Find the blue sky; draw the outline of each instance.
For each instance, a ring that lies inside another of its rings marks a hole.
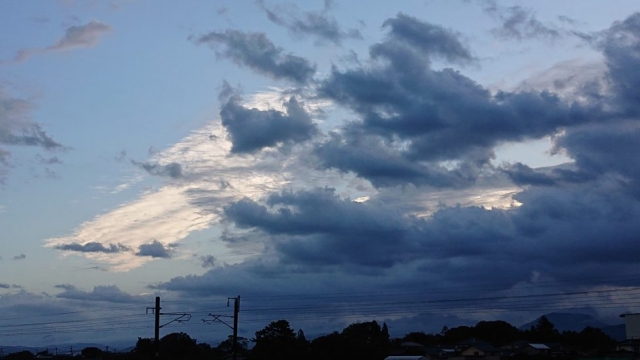
[[[41,321],[52,327],[72,308],[81,327],[51,334],[45,329],[12,336],[8,343],[42,344],[95,338],[88,329],[104,323],[100,337],[115,342],[153,335],[151,319],[143,314],[157,294],[181,311],[195,308],[203,318],[210,310],[204,304],[226,305],[226,296],[246,297],[247,325],[240,330],[245,336],[284,314],[310,334],[321,334],[358,320],[388,321],[394,335],[496,318],[523,324],[546,310],[584,311],[611,322],[622,311],[637,311],[627,299],[640,281],[635,258],[640,210],[637,150],[640,145],[637,66],[640,40],[638,5],[633,1],[535,1],[422,1],[392,2],[320,1],[301,4],[270,1],[62,1],[1,3],[0,11],[0,127],[0,310],[0,335],[18,324]],[[539,308],[475,304],[460,308],[419,308],[396,313],[378,304],[368,313],[323,311],[360,305],[364,294],[431,300],[548,293],[573,292],[593,294],[591,303],[576,303],[572,297],[550,299]],[[357,299],[324,307],[310,304],[323,322],[289,309],[323,296]],[[225,328],[178,324],[174,331],[186,331],[207,342],[225,338]],[[123,330],[123,324],[105,324],[102,317],[109,308],[138,321]]]

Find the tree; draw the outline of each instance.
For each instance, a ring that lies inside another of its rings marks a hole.
[[[85,347],[81,352],[82,357],[86,359],[94,359],[98,358],[103,354],[102,350],[96,347]]]
[[[296,344],[297,342],[295,333],[286,320],[280,320],[269,323],[265,328],[256,332],[253,341],[255,345],[251,352],[251,359],[282,359],[280,360],[296,359]]]
[[[444,335],[443,340],[445,343],[454,344],[458,343],[467,339],[472,338],[476,335],[473,327],[465,326],[460,326],[448,329],[447,330]]]
[[[221,342],[216,349],[217,351],[223,355],[231,355],[233,352],[233,336],[229,335],[227,339]],[[249,350],[249,339],[242,337],[237,337],[237,354],[247,354]]]
[[[427,334],[423,332],[410,332],[400,339],[400,342],[412,342],[420,344],[426,346],[432,346],[440,344],[442,340],[442,335]]]
[[[546,316],[542,315],[538,320],[536,324],[531,327],[530,332],[532,336],[534,341],[543,342],[554,342],[559,340],[560,336],[559,332]]]
[[[489,343],[494,346],[499,347],[519,340],[521,336],[521,332],[514,326],[504,321],[480,321],[474,328],[475,337]]]
[[[574,331],[564,331],[562,334],[562,342],[567,345],[571,346],[581,351],[594,353],[599,356],[603,356],[615,346],[616,341],[611,338],[600,329],[588,326],[578,333]]]
[[[345,340],[339,332],[335,331],[330,334],[315,338],[311,343],[311,359],[322,360],[327,359],[338,360],[347,359],[349,355],[347,354],[348,350]]]
[[[350,355],[357,358],[368,359],[381,359],[385,357],[390,345],[390,341],[388,331],[383,332],[379,324],[375,321],[351,324],[343,330],[342,335],[345,341],[346,346]]]
[[[138,358],[146,359],[155,358],[155,351],[154,340],[149,338],[143,338],[139,337],[135,347],[134,351],[138,356]]]
[[[160,345],[162,357],[173,359],[191,359],[196,358],[199,351],[197,344],[196,339],[192,339],[189,335],[183,332],[175,332],[167,335],[160,339]]]
[[[29,359],[33,359],[35,355],[31,352],[27,350],[23,350],[23,351],[12,353],[5,356],[4,356],[3,360],[16,360]]]

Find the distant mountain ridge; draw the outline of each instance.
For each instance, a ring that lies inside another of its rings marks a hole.
[[[72,347],[74,355],[80,353],[84,348],[95,347],[106,351],[106,346],[102,344],[90,343],[70,343],[68,344],[63,344],[42,346],[38,347],[17,345],[13,346],[8,346],[0,345],[0,349],[2,349],[2,355],[5,356],[9,354],[24,351],[29,351],[35,354],[39,352],[48,351],[52,354],[56,355],[56,348],[58,355],[65,354],[70,354]],[[109,347],[109,352],[126,352],[131,351],[134,347],[127,346],[122,343],[122,347],[119,348]]]
[[[620,341],[626,339],[625,324],[612,325],[601,322],[590,315],[585,314],[569,313],[553,312],[545,315],[550,322],[553,323],[556,329],[561,332],[566,331],[574,331],[579,332],[588,326],[601,329],[605,333],[615,340]],[[528,330],[537,323],[540,317],[533,321],[519,326],[519,330]]]

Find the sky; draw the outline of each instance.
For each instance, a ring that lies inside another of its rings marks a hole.
[[[286,319],[310,336],[322,335],[359,321],[387,322],[392,336],[499,319],[519,325],[551,311],[582,312],[609,323],[619,322],[618,314],[639,311],[640,283],[640,96],[640,5],[635,1],[576,0],[535,2],[487,0],[374,2],[344,1],[236,1],[1,1],[0,6],[0,259],[0,336],[4,345],[44,345],[97,340],[105,344],[133,344],[138,337],[153,337],[153,316],[147,313],[157,295],[162,299],[163,322],[171,322],[173,314],[190,313],[191,321],[167,324],[160,334],[182,331],[214,345],[231,333],[225,324],[203,322],[213,315],[232,315],[227,299],[241,296],[239,335],[249,338],[272,320]]]

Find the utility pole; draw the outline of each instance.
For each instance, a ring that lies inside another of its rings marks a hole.
[[[234,300],[234,316],[233,337],[233,360],[237,360],[237,342],[238,322],[240,306],[240,296],[238,295]]]
[[[160,301],[160,297],[158,295],[155,299],[155,307],[147,307],[146,310],[147,315],[150,311],[155,315],[154,338],[155,357],[159,358],[160,345],[159,330],[163,327],[171,323],[176,322],[183,323],[189,321],[191,317],[191,314],[185,313],[161,313]],[[160,326],[160,315],[165,315],[178,316],[170,321]]]
[[[233,333],[232,342],[232,359],[237,360],[237,340],[238,326],[238,322],[240,307],[240,298],[239,294],[236,298],[228,297],[227,302],[227,306],[231,305],[230,304],[230,300],[234,299],[234,305],[233,326],[229,325],[224,321],[220,318],[229,318],[232,316],[226,315],[215,315],[210,313],[209,316],[214,318],[210,320],[206,319],[202,319],[202,322],[210,324],[214,322],[219,322],[223,324],[232,329]]]
[[[160,298],[158,295],[155,299],[155,307],[154,311],[155,317],[155,332],[154,341],[155,357],[158,358],[159,356],[159,339],[160,317]]]

